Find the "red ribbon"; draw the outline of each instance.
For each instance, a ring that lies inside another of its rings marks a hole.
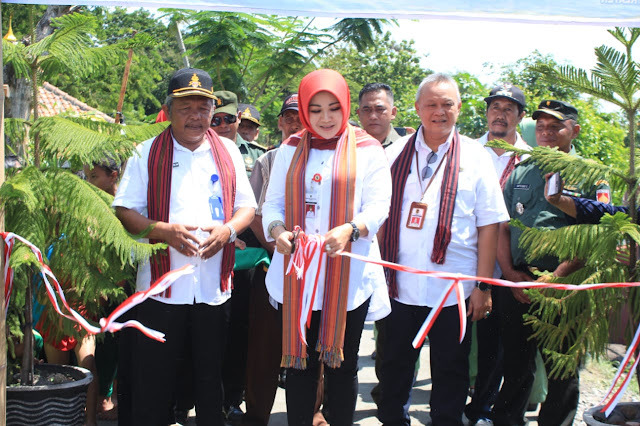
[[[554,283],[532,282],[513,282],[506,280],[453,273],[436,271],[426,271],[386,261],[374,259],[341,250],[338,254],[362,261],[405,272],[453,281],[440,296],[437,305],[433,308],[415,337],[412,344],[415,349],[421,346],[451,292],[455,289],[460,321],[459,339],[460,343],[464,338],[466,327],[466,306],[461,281],[480,281],[497,286],[527,289],[534,288],[573,291],[580,291],[610,288],[639,287],[640,282],[583,284],[581,285]],[[626,353],[610,388],[600,404],[612,397],[602,410],[608,416],[618,403],[627,387],[640,359],[636,359],[625,376],[625,369],[630,363],[633,355],[640,344],[640,325],[634,338]],[[304,265],[303,269],[296,268],[299,277],[301,272],[306,273],[308,266],[318,246],[322,247],[324,237],[316,235],[306,235],[300,231],[296,241],[296,252],[292,257],[289,269],[294,263],[294,256],[299,265]],[[619,380],[624,377],[615,394],[613,391]],[[314,295],[317,288],[318,275],[316,275],[316,282],[313,289]],[[305,333],[303,324],[307,321],[301,322],[301,333]],[[311,304],[307,313],[310,319]],[[313,251],[309,251],[308,246],[313,246]],[[321,250],[320,255],[324,255]]]
[[[179,278],[185,275],[193,273],[193,265],[186,265],[181,268],[166,273],[157,280],[145,291],[136,293],[128,298],[107,317],[99,320],[100,327],[94,326],[68,305],[62,288],[49,266],[45,264],[40,250],[27,240],[13,233],[4,232],[0,234],[5,243],[5,317],[7,312],[13,286],[13,271],[9,264],[15,241],[18,240],[30,248],[36,257],[39,264],[44,283],[47,291],[47,295],[55,310],[62,316],[79,324],[90,334],[97,334],[107,332],[115,332],[127,327],[132,327],[139,330],[148,337],[158,341],[165,342],[164,333],[148,328],[137,321],[131,320],[121,323],[115,322],[119,317],[137,305],[154,295],[161,294]],[[69,314],[64,313],[59,306],[56,293],[63,305]]]

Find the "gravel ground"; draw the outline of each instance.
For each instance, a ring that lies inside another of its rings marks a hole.
[[[582,420],[582,413],[586,410],[594,406],[599,404],[611,384],[617,368],[618,363],[622,358],[627,348],[622,345],[612,344],[609,348],[606,359],[602,359],[598,361],[592,360],[587,361],[584,368],[580,371],[580,397],[578,414],[574,423],[576,425],[586,425]],[[634,377],[628,387],[621,401],[640,401],[640,395],[637,381]]]

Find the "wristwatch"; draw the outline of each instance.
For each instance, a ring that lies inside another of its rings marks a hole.
[[[353,228],[352,233],[350,239],[351,242],[354,242],[358,240],[360,236],[360,232],[357,226],[354,222],[349,222],[349,223]]]
[[[485,292],[489,291],[492,289],[492,285],[489,284],[481,281],[476,281],[475,287],[479,289],[480,291]]]
[[[225,223],[225,226],[229,228],[230,232],[229,240],[228,243],[234,243],[236,239],[237,235],[235,228],[230,224],[229,223]]]

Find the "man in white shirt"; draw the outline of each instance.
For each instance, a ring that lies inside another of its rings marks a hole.
[[[232,141],[217,136],[209,128],[215,108],[212,81],[207,73],[199,69],[187,68],[176,72],[169,83],[168,96],[163,108],[172,125],[160,135],[141,144],[136,155],[130,158],[113,203],[117,215],[127,230],[134,234],[145,233],[151,241],[164,243],[169,247],[139,267],[136,286],[138,291],[146,290],[159,275],[186,265],[193,265],[194,273],[179,278],[164,294],[155,296],[138,306],[136,319],[147,326],[165,333],[166,343],[160,343],[138,333],[134,344],[132,366],[133,424],[167,424],[176,381],[177,363],[189,344],[193,363],[196,406],[198,422],[204,424],[223,425],[220,369],[231,291],[231,271],[233,267],[233,244],[236,234],[247,228],[253,218],[256,205],[240,152]]]
[[[415,135],[398,140],[387,149],[394,191],[390,213],[380,240],[383,259],[420,269],[492,277],[495,261],[499,222],[509,220],[495,172],[486,166],[490,161],[488,153],[477,142],[458,134],[455,127],[461,104],[457,83],[449,76],[438,73],[425,78],[418,89],[415,106],[422,124]],[[384,324],[386,328],[386,351],[381,370],[382,397],[378,406],[378,418],[386,425],[410,425],[409,408],[414,369],[420,350],[412,348],[412,341],[432,309],[437,307],[439,299],[452,281],[400,272],[394,273],[387,270],[392,309]],[[456,296],[453,292],[444,302],[444,306],[429,333],[432,381],[430,404],[432,425],[461,425],[469,385],[468,360],[470,341],[469,333],[459,342],[460,323]],[[483,319],[491,313],[490,286],[483,282],[463,281],[466,314],[474,321]]]
[[[486,147],[487,141],[502,140],[518,148],[528,150],[529,146],[517,131],[518,126],[525,114],[526,101],[524,93],[518,87],[508,84],[495,86],[484,100],[487,104],[486,114],[488,127],[488,132],[478,139],[490,155],[502,189],[520,158],[513,153],[497,148]],[[500,309],[499,294],[503,289],[498,287],[491,290],[493,301],[493,311],[492,315],[476,324],[477,349],[477,370],[473,398],[470,404],[464,410],[472,425],[482,426],[492,424],[490,418],[491,409],[497,397],[502,377],[502,350],[500,338],[500,326],[499,315]],[[496,262],[493,276],[497,278],[501,277],[501,270]]]

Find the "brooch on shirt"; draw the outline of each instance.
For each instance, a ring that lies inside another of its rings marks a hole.
[[[524,212],[524,207],[522,203],[518,202],[517,204],[516,202],[516,212],[520,215],[522,215]]]

